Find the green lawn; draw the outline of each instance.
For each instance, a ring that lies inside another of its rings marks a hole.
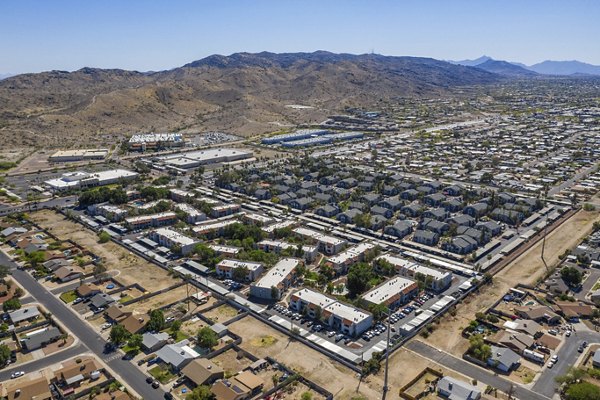
[[[75,300],[77,297],[75,291],[67,291],[69,292],[65,292],[60,295],[60,299],[64,302],[68,304]]]
[[[119,299],[119,303],[121,303],[121,304],[128,301],[133,299],[133,297],[128,295],[126,296],[125,296]]]
[[[170,372],[166,367],[156,366],[148,371],[152,377],[153,376],[156,379],[163,384],[167,383],[171,380],[175,378],[175,375]]]
[[[185,332],[179,331],[177,333],[177,337],[175,338],[175,342],[178,342],[182,340],[187,339],[190,337],[184,333]],[[161,331],[171,335],[172,331],[168,328]]]

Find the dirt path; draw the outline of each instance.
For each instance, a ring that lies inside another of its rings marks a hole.
[[[542,242],[540,241],[495,276],[493,284],[482,289],[481,293],[470,297],[457,307],[457,312],[455,318],[447,314],[426,341],[431,345],[457,355],[461,355],[467,348],[468,342],[461,337],[461,331],[474,317],[475,313],[485,310],[493,304],[500,296],[519,283],[528,284],[534,284],[545,275],[546,270],[541,259]],[[600,220],[600,213],[580,211],[547,236],[546,241],[545,258],[550,268],[556,267],[560,261],[559,257],[568,249],[576,247],[584,237],[591,233],[593,223]]]

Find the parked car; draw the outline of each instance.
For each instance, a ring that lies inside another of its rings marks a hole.
[[[11,379],[14,379],[22,376],[26,373],[23,371],[18,371],[11,374]]]
[[[160,384],[158,380],[154,380],[152,383],[152,387],[156,389],[160,387]]]

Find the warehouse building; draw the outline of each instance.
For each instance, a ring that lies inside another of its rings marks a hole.
[[[60,178],[53,179],[45,181],[45,185],[49,187],[51,191],[58,192],[107,185],[115,183],[130,181],[138,177],[138,173],[122,169],[111,170],[91,173],[80,171],[71,172],[63,174]]]
[[[304,288],[291,295],[290,302],[290,307],[299,312],[303,312],[306,308],[306,313],[312,318],[319,317],[333,329],[338,330],[345,334],[353,336],[358,336],[371,327],[373,323],[373,318],[372,314],[347,304],[343,303],[336,299],[308,288]]]
[[[296,269],[300,263],[299,259],[291,258],[284,258],[278,262],[275,266],[268,270],[266,274],[257,282],[250,286],[250,295],[256,297],[271,300],[280,300],[286,289],[290,286],[294,279]]]
[[[158,157],[158,162],[168,168],[184,172],[198,167],[202,165],[224,163],[232,162],[252,158],[253,154],[252,151],[226,148],[217,148],[213,149],[209,149]]]
[[[49,157],[49,161],[54,162],[70,162],[88,160],[104,160],[108,154],[108,149],[83,149],[81,150],[74,150],[58,151]]]
[[[328,130],[318,129],[301,129],[303,130],[298,130],[293,133],[277,135],[261,139],[261,144],[275,144],[305,139],[312,138],[328,134],[329,132]]]
[[[178,133],[151,133],[149,134],[138,134],[134,135],[129,139],[128,144],[129,149],[133,151],[140,151],[153,150],[163,148],[168,148],[183,147],[185,143],[183,136]]]

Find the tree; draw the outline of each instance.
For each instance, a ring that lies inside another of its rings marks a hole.
[[[351,267],[347,276],[347,288],[349,292],[350,297],[354,297],[366,291],[370,287],[369,282],[374,276],[371,268],[368,264],[364,263],[358,263]]]
[[[237,281],[244,281],[248,277],[249,271],[248,267],[244,266],[233,269],[232,278]]]
[[[582,281],[582,274],[577,268],[573,267],[564,267],[561,271],[561,276],[565,283],[571,287],[575,287],[580,285]]]
[[[166,324],[164,315],[163,310],[157,309],[150,312],[150,319],[146,327],[148,331],[158,332],[164,329]]]
[[[584,381],[581,382],[572,384],[567,388],[566,393],[566,399],[571,400],[600,400],[600,388],[594,384]]]
[[[4,344],[0,344],[0,366],[4,366],[11,357],[11,352],[10,348],[6,345]]]
[[[385,304],[381,303],[382,304],[373,304],[369,307],[369,311],[373,314],[373,318],[377,321],[380,321],[384,319],[388,312],[388,308]]]
[[[10,271],[9,267],[4,265],[0,265],[0,279],[4,279],[6,276],[10,274]]]
[[[116,345],[123,343],[127,340],[129,336],[129,332],[121,325],[119,324],[115,324],[111,329],[109,337],[111,342]]]
[[[94,266],[93,271],[93,275],[96,279],[100,279],[103,278],[105,273],[106,273],[107,269],[102,262],[97,262]]]
[[[275,286],[271,286],[271,299],[275,299],[275,300],[279,299],[280,294],[279,289]]]
[[[210,386],[204,385],[200,385],[193,389],[192,392],[185,397],[186,400],[213,400],[217,397],[213,394],[210,389]]]
[[[313,397],[311,393],[309,392],[303,392],[301,396],[301,400],[312,400]]]
[[[111,236],[105,231],[103,231],[98,234],[99,238],[99,243],[106,243],[109,241],[110,241]]]
[[[26,262],[27,260],[30,264],[32,268],[37,268],[37,266],[45,261],[45,256],[44,252],[40,251],[35,251],[25,256]]]
[[[198,344],[202,347],[211,349],[218,344],[218,337],[216,333],[209,327],[202,327],[198,332],[197,336],[197,340]]]
[[[142,346],[143,337],[139,334],[134,334],[130,336],[127,345],[136,351]]]
[[[171,337],[174,339],[176,339],[181,328],[182,323],[178,319],[171,324],[170,330],[171,332]]]
[[[11,298],[13,299],[6,300],[3,304],[3,309],[6,313],[7,312],[20,309],[21,308],[21,304],[18,298]]]
[[[468,350],[469,354],[482,361],[486,361],[492,356],[491,347],[485,343],[482,335],[478,334],[479,335],[474,335],[469,338],[469,343],[470,345]]]

